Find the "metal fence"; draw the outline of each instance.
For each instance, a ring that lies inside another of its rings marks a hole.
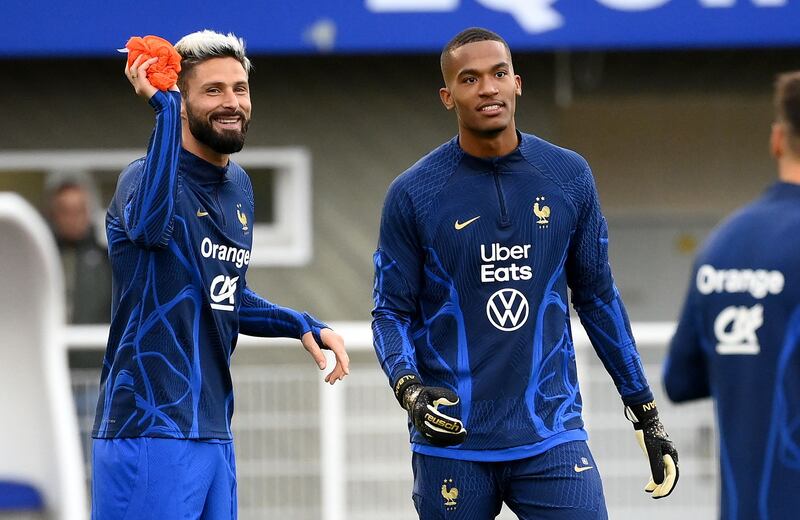
[[[232,367],[236,398],[233,427],[237,457],[239,509],[241,519],[332,520],[416,519],[411,500],[412,479],[405,414],[398,408],[373,353],[368,323],[341,323],[334,326],[344,337],[352,357],[351,376],[333,388],[322,382],[322,376],[296,341],[241,338]],[[638,446],[609,376],[593,352],[579,324],[574,327],[585,418],[595,459],[602,474],[610,518],[661,520],[680,518],[711,519],[717,516],[717,468],[712,406],[709,401],[674,408],[661,394],[660,375],[665,346],[674,329],[672,324],[633,323],[633,329],[664,422],[680,451],[681,478],[674,494],[665,500],[653,501],[642,490],[648,478],[648,465]],[[73,368],[71,372],[89,483],[90,433],[97,399],[98,369]],[[67,339],[72,348],[102,349],[105,345],[106,328],[70,327]],[[499,518],[512,520],[515,516],[504,509]]]

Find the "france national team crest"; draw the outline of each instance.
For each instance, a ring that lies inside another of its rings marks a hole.
[[[239,221],[242,225],[242,230],[246,235],[249,229],[248,226],[248,222],[247,215],[241,211],[242,204],[237,204],[237,217]]]
[[[544,205],[545,197],[541,196],[536,198],[533,207],[533,212],[537,218],[537,223],[540,228],[544,228],[548,227],[551,211],[550,206]]]
[[[486,307],[487,317],[494,327],[502,331],[513,331],[518,329],[526,323],[529,315],[529,305],[527,300],[521,292],[512,288],[505,288],[496,292],[490,297]]]
[[[441,487],[441,494],[444,500],[444,505],[447,511],[451,511],[455,510],[457,505],[457,501],[459,494],[459,490],[453,484],[453,479],[445,479]]]

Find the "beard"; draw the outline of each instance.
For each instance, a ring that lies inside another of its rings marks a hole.
[[[239,152],[243,147],[250,120],[246,116],[243,111],[239,110],[233,113],[228,113],[218,112],[209,114],[207,118],[203,118],[195,115],[191,109],[189,103],[186,103],[186,113],[189,125],[189,130],[196,139],[210,148],[214,151],[221,154],[230,154]],[[242,120],[241,130],[230,130],[218,131],[214,129],[212,119],[220,115],[236,115]]]

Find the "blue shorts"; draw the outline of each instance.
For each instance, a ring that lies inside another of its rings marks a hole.
[[[233,442],[227,441],[201,441],[142,437],[121,439],[93,439],[92,520],[235,520],[237,515],[236,479]]]
[[[595,462],[585,441],[574,441],[558,445],[541,454],[520,460],[501,462],[478,462],[436,457],[413,453],[414,485],[413,500],[420,519],[483,520],[496,518],[504,502],[522,520],[604,520],[608,518],[601,480]]]

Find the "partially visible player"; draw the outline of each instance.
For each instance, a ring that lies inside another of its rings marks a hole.
[[[754,201],[733,214],[715,230],[696,258],[688,294],[676,333],[672,340],[664,372],[665,392],[676,403],[713,396],[717,415],[721,479],[720,517],[725,520],[786,520],[800,517],[800,331],[800,133],[800,71],[779,75],[775,90],[776,118],[771,130],[770,149],[776,161],[779,180]]]
[[[254,217],[253,191],[248,175],[229,157],[243,148],[251,114],[249,78],[250,66],[241,38],[204,31],[185,36],[175,45],[183,60],[177,88],[159,92],[147,79],[147,69],[155,60],[140,56],[125,72],[138,95],[147,100],[155,112],[155,128],[145,157],[130,164],[121,174],[105,220],[114,282],[112,322],[101,378],[100,394],[93,432],[93,519],[102,520],[122,519],[151,520],[179,519],[230,520],[237,516],[235,463],[230,423],[233,412],[233,392],[229,364],[239,333],[257,336],[298,338],[322,370],[327,366],[320,347],[333,349],[337,365],[324,379],[332,384],[346,376],[349,362],[340,336],[310,316],[269,302],[247,287],[245,276],[250,259]]]
[[[678,478],[677,455],[661,424],[607,259],[608,234],[589,165],[580,155],[515,129],[515,102],[522,89],[520,76],[515,75],[509,46],[498,34],[474,27],[457,34],[441,52],[441,65],[445,86],[440,90],[441,102],[458,117],[458,136],[429,153],[392,183],[385,200],[375,265],[373,328],[376,352],[400,405],[408,411],[413,455],[415,507],[421,519],[490,519],[499,514],[503,501],[522,519],[607,519],[600,475],[586,441],[569,318],[567,289],[571,287],[573,305],[616,386],[649,460],[652,478],[646,488],[655,499],[670,494]]]

